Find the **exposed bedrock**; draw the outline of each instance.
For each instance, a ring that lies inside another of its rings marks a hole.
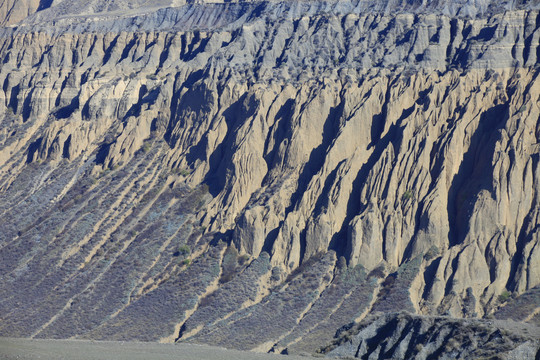
[[[531,329],[521,323],[489,321],[474,319],[463,320],[440,317],[428,317],[416,316],[405,313],[401,313],[375,317],[356,325],[351,325],[342,329],[339,338],[331,345],[321,351],[335,357],[381,359],[463,359],[467,358],[508,359],[532,359],[536,357],[539,345],[537,333],[531,333]]]

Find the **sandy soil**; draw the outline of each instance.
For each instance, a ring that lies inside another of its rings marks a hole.
[[[186,344],[167,344],[132,342],[106,342],[74,340],[45,340],[0,338],[0,360],[28,360],[32,359],[55,360],[144,360],[152,359],[159,360],[230,360],[278,360],[282,359],[289,360],[309,360],[309,357],[288,356],[230,350],[202,345]]]

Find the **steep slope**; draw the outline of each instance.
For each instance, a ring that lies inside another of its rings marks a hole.
[[[493,316],[538,324],[538,306],[533,295],[540,285],[539,194],[540,83],[538,66],[540,25],[537,3],[465,2],[457,9],[444,2],[407,3],[389,2],[315,2],[200,3],[196,4],[116,2],[74,2],[56,4],[25,19],[17,28],[3,28],[0,38],[0,197],[0,291],[0,334],[9,336],[170,341],[181,340],[264,351],[312,352],[329,342],[339,328],[371,313],[404,310],[421,315]]]

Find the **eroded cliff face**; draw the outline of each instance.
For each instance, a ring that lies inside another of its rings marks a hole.
[[[160,10],[130,3],[83,9],[76,3],[55,5],[24,20],[17,29],[4,29],[0,41],[0,89],[1,288],[6,297],[0,299],[0,334],[14,336],[81,337],[101,339],[182,340],[264,351],[312,352],[329,342],[340,327],[374,312],[407,310],[421,315],[445,314],[460,317],[496,316],[539,324],[537,292],[540,285],[539,196],[540,83],[538,66],[540,17],[535,4],[462,3],[464,14],[442,3],[410,4],[394,16],[387,14],[396,4],[368,10],[368,3],[297,3],[163,4]],[[46,27],[53,17],[57,28]],[[115,31],[128,23],[127,31]]]
[[[43,1],[35,0],[3,0],[0,4],[0,26],[9,26],[17,23],[26,18],[34,13],[39,10],[44,10],[53,0],[41,0]]]

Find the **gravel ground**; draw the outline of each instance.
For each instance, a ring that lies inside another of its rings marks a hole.
[[[254,360],[309,360],[309,357],[288,356],[230,350],[220,348],[190,344],[167,344],[132,342],[111,342],[72,340],[45,340],[0,338],[0,360],[31,360],[38,359],[49,360],[140,360],[173,360]]]

